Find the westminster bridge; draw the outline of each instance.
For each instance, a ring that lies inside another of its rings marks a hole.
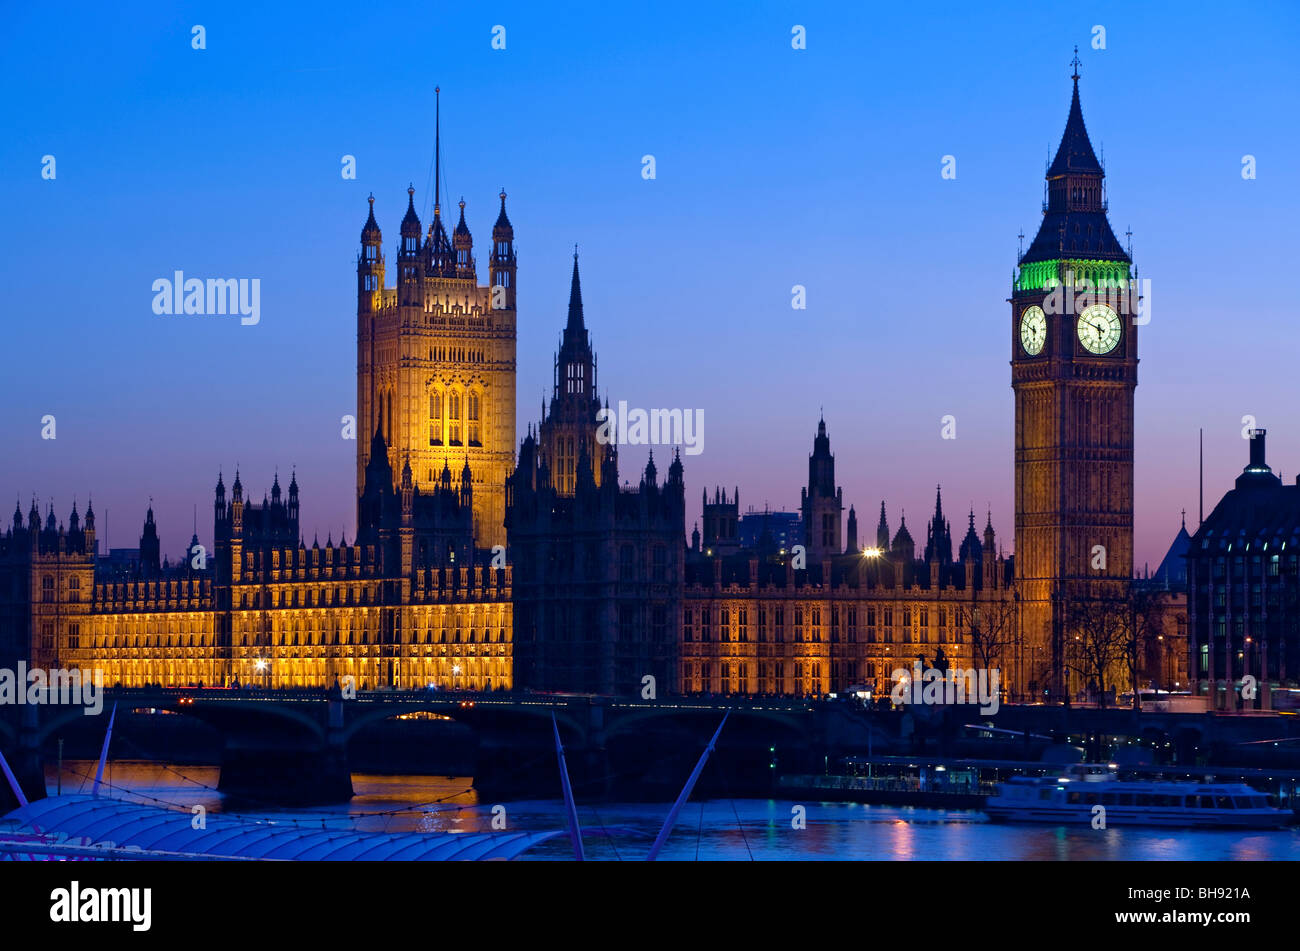
[[[674,795],[725,713],[730,715],[700,789],[705,794],[747,796],[767,794],[781,772],[822,772],[844,756],[893,754],[1038,760],[1045,746],[1065,742],[1083,746],[1095,760],[1117,736],[1147,745],[1163,763],[1300,767],[1300,716],[1175,713],[1035,705],[1003,705],[994,715],[981,714],[975,706],[878,709],[853,700],[738,696],[698,696],[651,699],[512,691],[359,691],[347,697],[337,690],[105,688],[99,715],[89,717],[80,705],[0,704],[0,746],[30,799],[44,794],[44,768],[59,737],[92,729],[102,739],[114,707],[119,719],[155,717],[161,712],[199,720],[220,735],[220,790],[249,801],[301,805],[347,800],[352,794],[349,748],[368,743],[374,727],[399,719],[426,718],[451,721],[473,735],[473,784],[481,799],[553,798],[559,790],[553,731],[558,728],[576,796],[593,799],[630,789],[641,795]],[[0,808],[9,802],[9,790],[0,783]]]

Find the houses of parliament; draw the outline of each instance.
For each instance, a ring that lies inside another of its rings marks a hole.
[[[259,503],[238,471],[216,473],[209,544],[195,535],[181,560],[163,559],[152,508],[145,514],[137,556],[124,560],[100,555],[92,504],[60,521],[51,507],[18,507],[0,541],[0,667],[102,668],[106,685],[329,687],[351,676],[359,688],[529,689],[634,695],[652,675],[660,692],[817,695],[888,684],[891,672],[918,659],[957,667],[998,666],[1012,697],[1052,695],[1065,688],[1065,603],[1084,589],[1119,588],[1133,575],[1133,400],[1137,362],[1137,326],[1104,310],[1074,317],[1044,317],[1043,294],[1078,273],[1128,281],[1131,261],[1107,224],[1101,169],[1084,129],[1076,75],[1065,132],[1049,170],[1042,228],[1019,261],[1011,296],[1010,346],[1015,407],[1015,556],[1003,552],[990,511],[954,532],[940,492],[918,541],[903,518],[894,530],[884,501],[874,531],[860,530],[855,506],[845,511],[825,419],[816,423],[801,504],[802,546],[781,546],[766,532],[748,546],[739,541],[739,491],[705,493],[701,521],[686,539],[686,475],[679,455],[652,454],[646,468],[621,488],[617,446],[598,441],[597,361],[583,306],[577,254],[548,406],[519,439],[515,423],[519,261],[502,189],[482,286],[464,200],[449,235],[437,184],[431,220],[422,224],[411,187],[399,228],[392,287],[374,196],[361,232],[357,268],[357,529],[353,539],[303,539],[297,472],[282,490],[278,472]],[[1099,544],[1110,553],[1101,572],[1088,560]]]

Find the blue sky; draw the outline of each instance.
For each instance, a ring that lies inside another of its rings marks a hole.
[[[200,538],[209,538],[215,474],[238,463],[254,496],[296,464],[307,538],[354,527],[353,444],[339,439],[339,418],[355,406],[355,258],[369,192],[391,243],[412,181],[427,220],[435,85],[443,89],[443,174],[450,204],[463,194],[482,269],[499,187],[506,187],[519,250],[518,431],[537,416],[565,312],[572,244],[581,246],[584,300],[605,390],[632,405],[704,409],[705,453],[687,459],[688,501],[704,486],[740,485],[742,507],[796,508],[820,407],[824,407],[844,495],[870,527],[884,497],[894,529],[904,506],[916,536],[940,482],[957,532],[967,506],[991,507],[1000,538],[1011,546],[1012,434],[1008,292],[1019,232],[1037,230],[1044,167],[1067,118],[1071,48],[1080,46],[1083,110],[1094,145],[1105,153],[1112,226],[1132,234],[1139,274],[1152,280],[1152,323],[1141,334],[1137,413],[1137,561],[1158,562],[1185,506],[1195,518],[1197,428],[1205,427],[1207,511],[1245,462],[1242,415],[1270,429],[1270,461],[1290,481],[1300,470],[1294,271],[1299,142],[1295,113],[1300,15],[1293,4],[1258,4],[1243,12],[1181,4],[915,6],[797,3],[608,5],[412,4],[365,12],[356,4],[267,5],[243,12],[184,3],[10,8],[3,38],[0,169],[9,226],[0,237],[7,278],[0,499],[54,498],[59,517],[90,492],[116,546],[134,545],[151,495],[168,553],[183,549],[197,503]],[[153,315],[151,282],[173,272],[261,279],[261,324]],[[624,450],[623,477],[634,479],[645,452]],[[807,286],[808,310],[790,309],[792,285]],[[940,418],[956,415],[958,439],[940,439]],[[357,156],[357,180],[340,178],[342,155]],[[40,439],[43,415],[56,415],[57,440]],[[807,50],[791,50],[792,25],[806,26]],[[641,179],[641,155],[656,156],[657,179]],[[205,26],[207,50],[190,49],[192,25]],[[957,179],[940,178],[942,156],[956,156]],[[1256,156],[1258,179],[1242,180],[1244,154]],[[41,179],[43,155],[56,156],[57,179]],[[1106,50],[1090,48],[1095,24],[1106,27]],[[506,50],[490,48],[496,24],[506,27]]]

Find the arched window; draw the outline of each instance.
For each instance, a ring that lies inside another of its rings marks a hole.
[[[42,578],[42,601],[46,602],[50,602],[54,601],[54,580],[53,576],[47,575]]]
[[[471,390],[468,395],[468,445],[477,446],[482,445],[481,438],[481,396],[476,390]]]
[[[442,403],[441,391],[435,390],[430,393],[429,400],[429,445],[441,445],[443,440]]]
[[[461,445],[462,405],[462,399],[459,391],[453,390],[448,394],[448,413],[447,428],[448,444],[453,445]]]

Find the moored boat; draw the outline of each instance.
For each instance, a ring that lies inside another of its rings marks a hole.
[[[992,821],[1049,823],[1104,828],[1113,825],[1139,825],[1190,828],[1277,828],[1295,820],[1291,812],[1271,806],[1265,795],[1242,783],[1209,783],[1120,780],[1108,766],[1074,766],[1060,775],[1040,777],[1013,777],[1000,785],[983,806]]]

